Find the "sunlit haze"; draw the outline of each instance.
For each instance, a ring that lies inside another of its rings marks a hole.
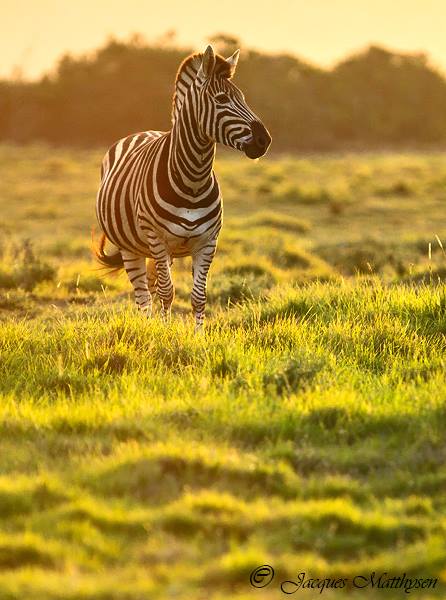
[[[188,2],[181,0],[160,1],[144,0],[75,0],[2,0],[0,39],[0,77],[21,74],[25,77],[35,78],[53,67],[60,55],[67,52],[78,54],[90,51],[103,44],[109,35],[124,40],[137,31],[150,41],[159,38],[168,31],[175,30],[177,43],[199,49],[205,44],[208,36],[221,32],[233,34],[240,38],[245,46],[273,52],[286,51],[322,66],[329,66],[352,52],[372,43],[379,44],[395,50],[428,53],[434,65],[446,71],[446,38],[444,31],[446,4],[443,0],[313,0],[285,0],[265,1],[243,0],[195,0]]]

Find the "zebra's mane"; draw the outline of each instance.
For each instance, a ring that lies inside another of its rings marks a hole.
[[[195,53],[186,58],[181,64],[176,75],[175,86],[175,90],[172,103],[172,123],[174,123],[183,103],[187,90],[195,79],[202,62],[203,53]],[[230,79],[233,74],[233,70],[230,64],[220,55],[215,55],[215,65],[213,75],[220,78]]]

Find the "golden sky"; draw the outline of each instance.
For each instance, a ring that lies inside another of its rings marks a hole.
[[[350,53],[371,43],[381,44],[401,51],[426,51],[431,57],[432,63],[446,72],[446,0],[163,0],[0,0],[0,76],[9,76],[18,66],[26,77],[35,77],[50,69],[61,54],[68,51],[77,54],[96,48],[110,35],[123,39],[135,32],[140,32],[149,40],[159,37],[168,30],[176,29],[178,41],[199,50],[205,46],[207,36],[220,32],[235,34],[248,46],[271,51],[287,51],[320,65],[328,66]]]

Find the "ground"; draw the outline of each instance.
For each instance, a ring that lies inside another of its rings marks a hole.
[[[28,147],[0,146],[0,414],[0,598],[7,600],[120,600],[197,599],[272,600],[283,596],[279,582],[305,572],[309,578],[348,578],[345,590],[323,591],[324,597],[393,598],[404,594],[402,590],[350,589],[353,576],[374,572],[439,579],[435,589],[412,591],[412,598],[442,598],[446,576],[445,359],[446,339],[445,240],[446,157],[441,154],[387,154],[272,158],[254,163],[237,154],[222,158],[216,166],[225,195],[225,224],[210,277],[207,325],[203,335],[195,335],[189,307],[190,261],[173,264],[177,294],[171,325],[145,319],[134,310],[126,276],[106,277],[90,257],[90,236],[101,155],[99,151],[52,149],[37,145]],[[268,587],[255,590],[249,583],[250,572],[263,563],[273,565],[276,577]],[[299,590],[305,597],[318,597],[318,592]]]

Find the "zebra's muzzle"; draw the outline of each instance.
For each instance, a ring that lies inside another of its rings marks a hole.
[[[271,137],[268,131],[260,121],[254,121],[251,126],[252,132],[248,140],[245,141],[243,145],[243,150],[248,157],[252,159],[258,158],[264,155],[268,149],[271,143]]]

